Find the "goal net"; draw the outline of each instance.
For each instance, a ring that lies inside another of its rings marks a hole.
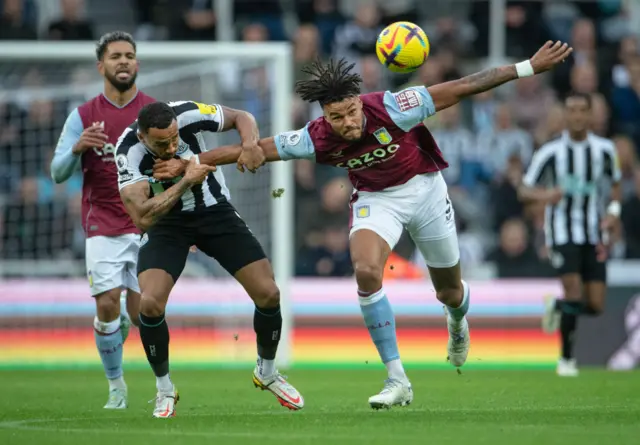
[[[81,171],[64,184],[56,185],[50,179],[49,164],[65,119],[71,110],[102,91],[103,83],[97,71],[94,46],[90,43],[14,42],[0,45],[0,117],[2,124],[0,139],[0,224],[2,257],[0,261],[0,336],[11,335],[18,343],[4,341],[0,346],[0,362],[17,364],[61,361],[61,365],[72,363],[100,363],[89,331],[95,306],[89,297],[84,264],[84,237],[80,223]],[[288,44],[196,43],[152,43],[140,43],[138,50],[140,69],[137,84],[142,91],[159,100],[196,100],[250,111],[257,118],[262,136],[290,129],[288,104],[292,87],[290,53]],[[172,331],[172,355],[176,361],[231,363],[255,359],[255,345],[251,322],[253,305],[246,294],[217,263],[199,252],[190,255],[183,277],[174,290],[167,311]],[[277,163],[263,167],[257,174],[239,174],[234,165],[222,167],[235,206],[259,240],[272,260],[283,300],[283,340],[278,359],[285,366],[290,360],[290,335],[291,315],[287,301],[292,267],[292,206],[293,192],[291,164]],[[239,142],[237,132],[232,131],[205,137],[210,146]],[[46,351],[56,342],[56,334],[76,342],[64,353],[49,356]],[[137,346],[124,351],[130,362],[145,361]],[[272,190],[285,189],[281,197],[273,199]]]

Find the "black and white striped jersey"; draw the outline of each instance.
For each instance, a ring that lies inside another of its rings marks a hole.
[[[158,158],[137,137],[137,122],[135,122],[121,134],[116,147],[116,163],[120,190],[129,185],[142,181],[147,181],[151,187],[150,196],[152,197],[162,193],[179,181],[180,177],[167,181],[159,181],[152,177],[153,161]],[[202,132],[219,132],[223,128],[224,118],[222,107],[218,105],[210,105],[189,101],[169,102],[175,112],[179,129],[179,144],[176,157],[190,159],[193,155],[208,151],[203,137]],[[197,185],[186,191],[170,213],[189,212],[205,209],[230,199],[230,194],[225,182],[222,172],[219,168],[216,172],[210,173],[202,184]]]
[[[550,246],[568,244],[596,244],[601,240],[600,219],[604,212],[605,200],[609,197],[603,196],[603,190],[609,185],[620,181],[621,174],[617,160],[615,145],[611,140],[599,137],[590,133],[585,141],[572,141],[566,130],[560,138],[544,144],[535,154],[523,180],[525,186],[559,187],[565,192],[561,201],[555,205],[547,205],[545,215],[545,230],[546,244]]]

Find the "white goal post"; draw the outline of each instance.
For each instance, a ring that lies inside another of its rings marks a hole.
[[[160,100],[185,100],[218,101],[215,95],[225,91],[224,87],[215,86],[208,79],[218,80],[225,65],[246,66],[260,66],[267,72],[270,80],[266,92],[269,98],[264,106],[268,107],[269,134],[292,130],[291,107],[293,81],[291,45],[287,43],[195,42],[139,42],[137,56],[141,66],[138,84],[141,89],[154,88],[165,93],[186,94],[181,91],[200,91],[204,97],[167,97],[154,91],[153,96]],[[22,103],[48,97],[81,97],[85,100],[102,90],[102,82],[95,70],[95,42],[44,42],[0,41],[0,105],[12,102]],[[290,300],[290,288],[294,267],[294,196],[293,163],[277,162],[264,169],[270,173],[262,173],[265,183],[259,186],[259,191],[285,189],[283,196],[261,204],[271,208],[265,216],[265,239],[269,239],[268,248],[273,264],[276,279],[281,292],[283,325],[281,345],[278,355],[279,366],[286,367],[291,361],[292,310]],[[48,75],[53,76],[56,65],[79,64],[94,72],[89,82],[74,82],[70,78],[49,82]],[[24,71],[33,63],[49,66],[39,74],[45,81],[35,86],[23,86]],[[243,108],[237,103],[227,104],[220,98],[218,102],[236,108]],[[189,88],[187,82],[195,82],[198,90]],[[240,85],[237,95],[243,97],[244,85]],[[241,174],[228,170],[227,182],[230,176]],[[1,262],[0,270],[7,267],[8,261]],[[11,85],[11,76],[19,78],[13,80],[17,87]],[[21,72],[14,69],[14,65],[23,67]],[[263,136],[269,135],[263,130]],[[54,147],[42,147],[50,150]],[[247,204],[255,207],[259,204]],[[260,117],[256,116],[260,125]]]

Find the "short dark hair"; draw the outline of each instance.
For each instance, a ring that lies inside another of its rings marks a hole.
[[[345,99],[359,95],[361,91],[360,86],[362,79],[360,75],[356,73],[350,73],[356,63],[348,64],[347,59],[341,58],[337,62],[331,58],[327,64],[323,64],[319,59],[302,69],[302,72],[311,76],[310,79],[297,82],[295,88],[296,93],[304,100],[308,102],[317,102],[322,106],[330,103],[339,102]]]
[[[104,34],[99,40],[96,45],[96,56],[98,61],[102,60],[109,44],[116,42],[122,41],[130,43],[133,47],[134,51],[138,50],[137,49],[136,44],[131,34],[123,31],[115,31]]]
[[[167,129],[173,121],[177,119],[174,111],[171,106],[164,102],[154,102],[146,105],[139,111],[137,121],[139,130],[144,133],[147,133],[150,128]]]
[[[565,97],[565,104],[568,99],[573,98],[582,99],[586,102],[589,109],[592,107],[592,98],[591,94],[587,93],[583,93],[574,91],[570,91]]]

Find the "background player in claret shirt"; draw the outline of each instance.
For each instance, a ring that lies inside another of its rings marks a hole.
[[[454,81],[427,87],[412,87],[397,93],[387,92],[360,94],[361,79],[344,60],[326,65],[315,63],[306,72],[313,78],[297,83],[296,91],[305,101],[320,102],[325,115],[309,123],[302,129],[260,140],[267,161],[305,159],[346,169],[354,187],[350,248],[358,289],[360,307],[371,337],[388,371],[388,378],[382,391],[368,399],[373,408],[410,404],[413,398],[411,386],[401,363],[396,338],[394,315],[382,285],[383,272],[388,256],[400,238],[403,228],[407,229],[426,260],[437,297],[446,307],[449,334],[448,353],[451,363],[458,368],[464,364],[468,354],[470,339],[466,315],[469,305],[469,287],[461,278],[458,244],[453,211],[447,193],[447,187],[440,172],[447,164],[423,121],[438,111],[454,105],[464,98],[490,89],[517,78],[546,71],[567,57],[572,50],[566,44],[547,42],[531,59],[517,64],[488,70]],[[229,146],[217,149],[202,157],[201,162],[222,164],[231,162],[241,154],[240,146]],[[168,162],[157,166],[154,175],[171,177],[180,173],[185,166],[178,162]]]
[[[140,296],[135,267],[139,248],[139,231],[128,216],[119,197],[115,161],[115,144],[122,131],[135,119],[138,112],[144,105],[156,101],[138,91],[135,83],[138,67],[135,42],[129,34],[122,32],[114,32],[103,35],[96,49],[98,71],[104,78],[104,92],[75,109],[68,116],[53,157],[51,168],[52,179],[57,183],[65,182],[81,164],[83,175],[82,222],[86,235],[86,267],[91,291],[96,303],[96,316],[94,322],[95,340],[109,383],[109,399],[104,407],[108,409],[127,408],[127,390],[123,377],[122,363],[123,347],[130,326],[129,319],[120,311],[120,297],[122,289],[127,289],[127,311],[132,321],[137,325]]]
[[[275,368],[275,358],[282,328],[279,290],[275,282],[271,265],[260,244],[230,202],[231,197],[222,172],[197,161],[207,151],[201,133],[237,129],[243,143],[239,162],[253,170],[264,162],[264,153],[257,144],[259,136],[255,120],[251,114],[221,106],[182,101],[168,104],[159,102],[145,106],[139,113],[137,122],[126,129],[118,142],[116,159],[121,197],[132,218],[145,233],[138,260],[138,273],[142,294],[140,312],[140,336],[149,362],[156,377],[157,396],[153,416],[160,418],[174,417],[178,393],[169,375],[169,330],[165,317],[165,309],[170,293],[182,273],[192,244],[215,260],[241,284],[255,304],[253,323],[257,346],[257,361],[253,376],[254,385],[275,395],[282,405],[294,411],[304,406],[304,399]],[[181,178],[163,181],[150,177],[155,162],[175,158],[182,159],[190,164]]]

